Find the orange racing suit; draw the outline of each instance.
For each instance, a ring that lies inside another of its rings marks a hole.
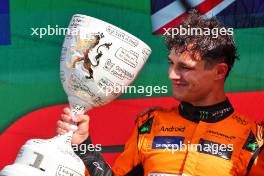
[[[117,159],[112,169],[104,161],[100,153],[87,151],[84,155],[79,155],[83,160],[91,176],[108,176],[112,175],[119,176],[128,175],[143,176],[160,176],[189,175],[196,176],[201,175],[230,176],[236,175],[240,176],[245,175],[259,176],[264,175],[263,127],[249,120],[235,111],[230,103],[227,98],[227,100],[216,105],[205,107],[195,107],[187,103],[182,102],[179,107],[169,110],[158,109],[149,111],[137,118],[136,125],[132,134],[125,146],[125,150]],[[88,139],[86,143],[91,143]]]

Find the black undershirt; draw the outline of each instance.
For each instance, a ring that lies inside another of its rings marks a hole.
[[[205,121],[203,122],[214,123],[220,121],[226,118],[231,115],[234,111],[234,110],[228,98],[226,98],[226,100],[220,103],[214,105],[206,106],[194,106],[191,104],[186,102],[182,102],[180,103],[178,108],[181,115],[185,118],[194,122]]]

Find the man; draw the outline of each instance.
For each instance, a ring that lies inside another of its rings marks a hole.
[[[189,175],[217,175],[222,176],[239,175],[253,175],[257,176],[264,175],[264,155],[261,151],[263,148],[263,127],[249,120],[235,111],[225,94],[224,89],[224,83],[236,59],[236,48],[231,35],[220,35],[214,38],[212,34],[206,35],[181,34],[173,35],[172,30],[170,34],[167,33],[166,42],[169,52],[168,60],[170,65],[169,68],[169,77],[172,83],[173,96],[181,102],[179,106],[170,110],[158,109],[152,109],[138,116],[134,130],[125,147],[124,151],[117,159],[112,169],[104,161],[100,153],[87,151],[87,153],[83,155],[77,153],[83,160],[86,165],[90,175],[114,175],[118,176],[125,175],[132,175],[139,176],[143,175],[156,176]],[[194,28],[216,30],[220,31],[223,26],[215,19],[203,19],[196,11],[192,11],[182,23],[180,27],[189,28]],[[85,115],[81,115],[77,117],[79,124],[79,129],[75,132],[72,142],[78,144],[83,143],[90,144],[88,129],[89,117]],[[62,118],[58,123],[57,133],[62,134],[69,130],[68,126],[65,122],[71,123],[70,109],[66,108],[63,113]]]

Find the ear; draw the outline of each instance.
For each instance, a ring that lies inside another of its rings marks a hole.
[[[218,63],[217,65],[216,63],[214,70],[215,68],[215,74],[216,72],[215,76],[215,80],[225,79],[226,75],[228,71],[228,65],[225,63]]]

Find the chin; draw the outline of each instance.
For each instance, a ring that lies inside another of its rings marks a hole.
[[[178,93],[173,93],[173,97],[178,101],[181,102],[182,101],[186,101],[186,99],[184,95],[176,94]]]

